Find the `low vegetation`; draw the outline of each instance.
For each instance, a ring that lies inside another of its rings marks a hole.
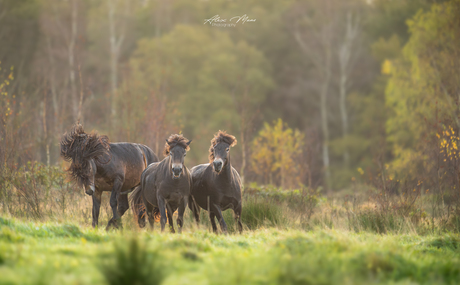
[[[313,231],[283,230],[276,227],[262,227],[253,231],[246,231],[241,235],[215,235],[204,229],[188,229],[182,235],[161,234],[157,232],[130,230],[109,232],[68,224],[22,222],[16,219],[1,219],[0,236],[0,283],[5,284],[189,284],[385,284],[456,284],[460,277],[460,240],[458,235],[448,234],[421,235],[415,234],[393,234],[381,235],[368,232],[338,231],[331,229],[317,229]]]
[[[3,181],[2,196],[0,227],[0,284],[265,284],[456,284],[460,278],[460,257],[459,219],[451,209],[453,204],[443,205],[435,194],[410,194],[401,187],[396,192],[377,187],[363,186],[356,193],[362,194],[336,193],[331,196],[321,190],[305,187],[292,190],[283,190],[273,186],[247,185],[243,193],[243,234],[238,235],[231,210],[223,212],[228,224],[230,235],[214,235],[206,212],[202,210],[200,227],[195,224],[190,211],[186,210],[184,234],[159,233],[158,227],[153,231],[138,228],[130,210],[124,215],[124,230],[106,232],[103,228],[91,229],[90,198],[63,180],[61,170],[37,164],[18,171],[11,179]],[[102,201],[101,221],[109,220],[110,213],[107,195]],[[61,203],[58,197],[66,197]],[[33,207],[38,211],[29,211]]]

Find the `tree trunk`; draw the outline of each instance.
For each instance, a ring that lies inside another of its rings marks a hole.
[[[246,149],[245,134],[243,124],[244,126],[244,118],[242,118],[242,126],[240,129],[240,138],[242,149],[242,163],[240,171],[240,175],[242,183],[244,186],[245,177],[246,159]]]
[[[347,74],[341,70],[339,86],[339,94],[340,96],[339,101],[341,117],[342,125],[342,135],[344,139],[348,136],[348,118],[346,105],[346,101],[347,87],[346,88],[347,80]],[[345,144],[343,155],[344,162],[344,166],[347,167],[349,166],[349,155],[348,148]]]
[[[329,189],[331,185],[331,178],[329,154],[329,133],[328,124],[327,101],[327,96],[329,89],[330,82],[331,76],[330,64],[331,58],[331,53],[328,47],[326,51],[325,62],[324,79],[322,85],[320,96],[320,104],[321,122],[321,126],[323,138],[322,147],[322,155],[324,168],[326,188]]]
[[[78,108],[78,103],[75,74],[75,47],[77,36],[77,14],[78,10],[77,9],[76,0],[73,0],[71,4],[72,4],[71,11],[71,33],[70,40],[68,48],[69,74],[71,91],[71,95],[72,109],[74,118],[74,122],[77,118]]]
[[[352,12],[349,11],[346,16],[345,31],[344,38],[339,47],[339,96],[340,94],[339,102],[342,125],[342,135],[344,139],[348,136],[349,130],[348,116],[346,104],[346,98],[348,91],[348,76],[352,63],[352,54],[358,52],[354,48],[354,43],[358,37],[360,21],[358,16],[353,19]],[[349,152],[346,144],[343,152],[344,166],[349,167]]]
[[[108,19],[109,29],[110,51],[110,71],[111,93],[111,120],[112,124],[115,119],[117,114],[116,106],[117,96],[118,76],[117,63],[118,58],[117,43],[115,32],[115,26],[114,17],[115,9],[114,4],[112,0],[107,0],[108,6]]]

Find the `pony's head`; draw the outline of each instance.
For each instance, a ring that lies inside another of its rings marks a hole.
[[[81,124],[78,121],[72,128],[70,132],[64,134],[60,142],[61,151],[60,153],[64,160],[71,162],[69,169],[67,170],[72,178],[79,186],[84,187],[85,191],[88,195],[92,195],[95,190],[94,179],[97,169],[96,163],[102,163],[102,158],[105,154],[109,154],[110,147],[108,137],[104,135],[98,135],[97,132],[85,133]]]
[[[209,160],[212,164],[215,172],[220,173],[225,165],[227,165],[229,158],[230,147],[236,146],[237,142],[235,137],[229,134],[224,131],[219,130],[214,136],[214,137],[211,141],[211,145],[209,149]]]
[[[170,156],[170,166],[173,179],[179,179],[183,172],[184,166],[184,160],[186,153],[190,148],[189,146],[192,141],[187,139],[182,135],[176,134],[172,134],[166,141],[164,152],[164,156]]]

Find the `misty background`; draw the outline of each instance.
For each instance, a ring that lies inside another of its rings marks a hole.
[[[185,163],[188,167],[207,162],[208,150],[213,134],[222,129],[237,137],[238,143],[231,151],[232,164],[246,181],[292,188],[303,186],[340,190],[355,183],[384,176],[416,180],[422,177],[436,178],[443,167],[442,148],[451,148],[453,178],[458,165],[456,151],[458,129],[459,95],[459,1],[401,0],[243,1],[145,0],[0,0],[0,107],[1,167],[20,167],[30,161],[66,167],[59,155],[59,139],[79,119],[86,131],[94,130],[109,136],[111,142],[127,141],[147,144],[161,157],[165,140],[171,133],[182,133],[193,142]],[[216,15],[223,19],[246,15],[254,22],[236,23],[234,27],[216,27],[204,21]],[[442,136],[452,139],[442,146]]]

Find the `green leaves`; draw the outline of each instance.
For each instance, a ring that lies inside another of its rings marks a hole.
[[[159,38],[145,39],[139,41],[137,49],[131,59],[130,63],[132,72],[129,80],[130,96],[125,98],[124,109],[128,103],[135,104],[136,116],[148,115],[149,110],[144,109],[146,105],[153,97],[165,99],[167,103],[166,114],[166,120],[179,130],[183,130],[186,135],[198,140],[194,145],[195,155],[199,154],[203,157],[209,144],[209,139],[216,130],[225,129],[235,133],[239,131],[241,118],[248,112],[253,112],[265,98],[267,92],[273,85],[270,75],[270,67],[268,62],[260,51],[243,41],[234,43],[227,33],[204,26],[193,26],[177,25],[171,32]]]
[[[434,129],[432,125],[440,123],[457,127],[455,123],[458,111],[457,95],[454,90],[458,90],[460,85],[457,75],[460,62],[457,54],[460,43],[458,13],[460,6],[460,1],[450,1],[442,4],[435,4],[429,12],[420,12],[408,23],[411,34],[410,38],[403,50],[403,57],[392,63],[391,76],[386,91],[386,103],[393,113],[389,118],[386,126],[389,140],[393,145],[393,152],[395,156],[394,166],[396,171],[410,169],[414,171],[416,166],[426,159],[423,153],[427,142],[422,138],[433,135]]]

